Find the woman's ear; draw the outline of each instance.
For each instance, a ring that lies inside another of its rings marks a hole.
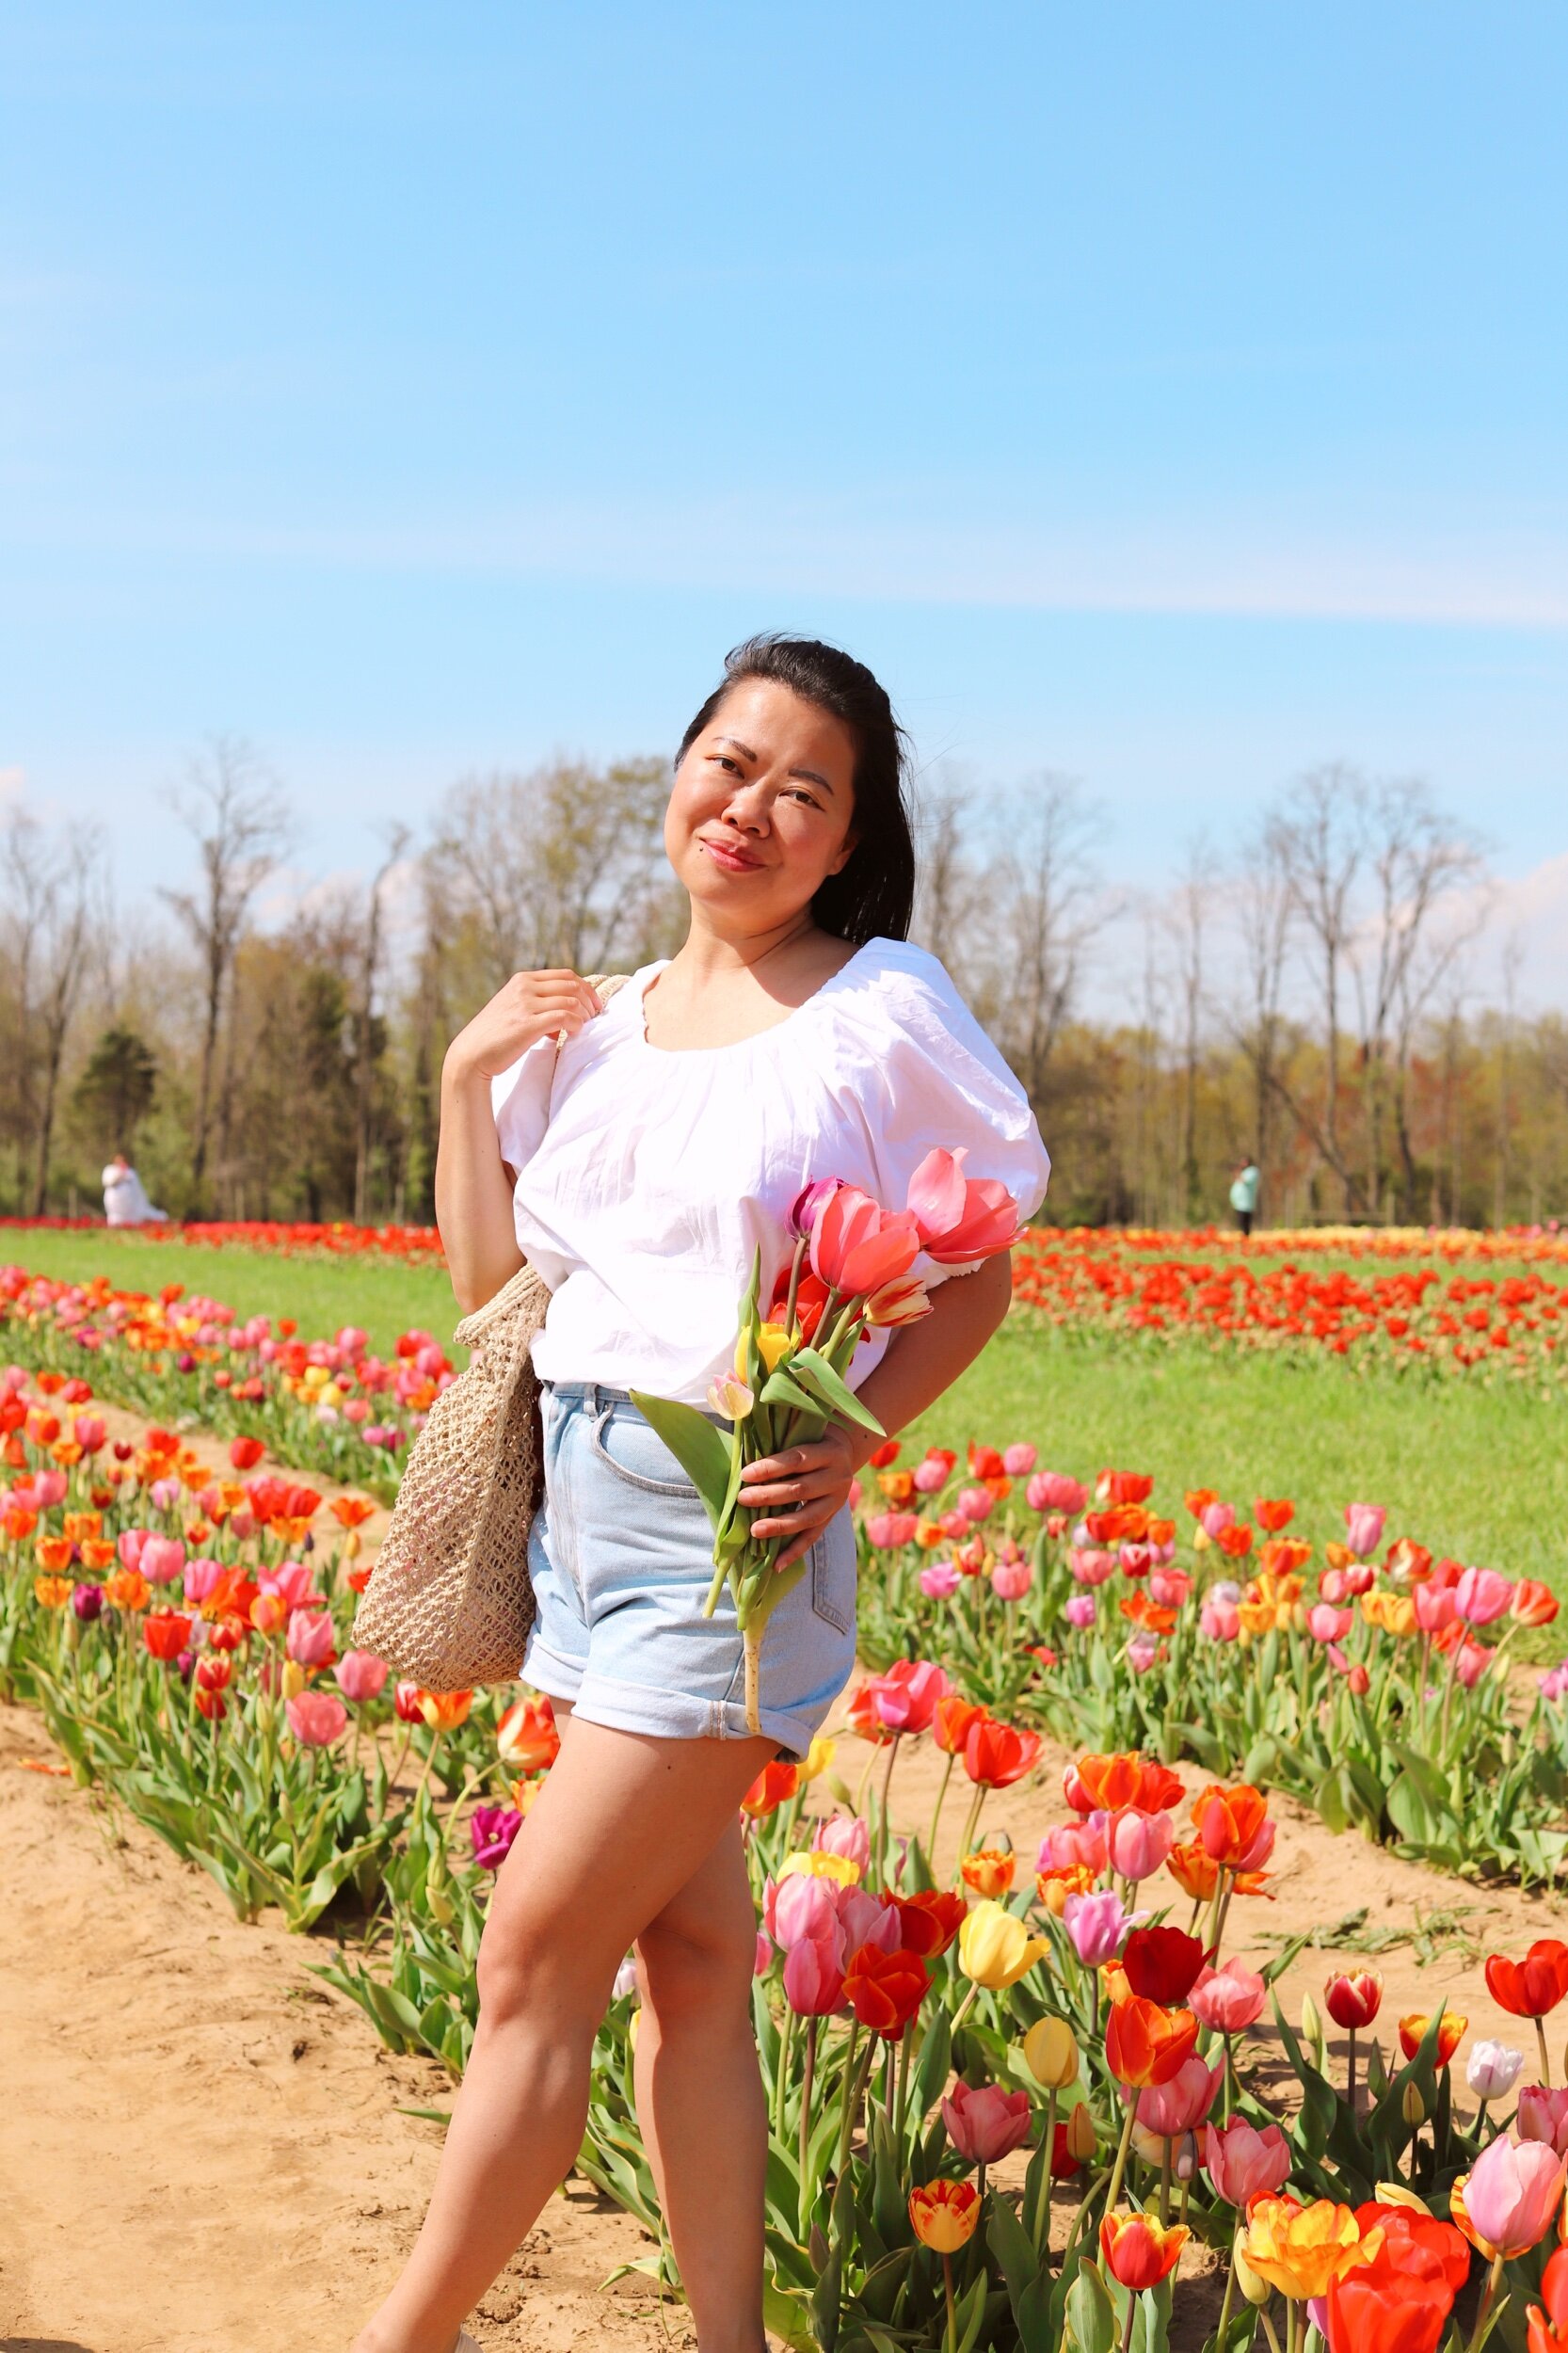
[[[844,867],[858,846],[858,838],[852,828],[835,861],[828,870],[829,875],[837,875]]]

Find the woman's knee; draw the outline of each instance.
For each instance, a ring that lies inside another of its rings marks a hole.
[[[481,1940],[475,1972],[481,2020],[492,2027],[529,2015],[549,2017],[557,2030],[578,2025],[591,2037],[608,2003],[614,1971],[598,1968],[559,1914],[548,1915],[525,1901],[493,1906]]]
[[[748,2014],[750,1986],[755,1965],[756,1935],[755,1922],[713,1922],[696,1927],[655,1920],[636,1942],[643,1996],[664,2025],[690,2017],[712,2023],[733,2009]]]

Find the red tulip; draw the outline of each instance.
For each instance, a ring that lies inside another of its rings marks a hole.
[[[1175,2269],[1190,2233],[1186,2225],[1163,2226],[1150,2214],[1107,2215],[1100,2226],[1100,2243],[1103,2264],[1119,2284],[1135,2294],[1154,2287]]]
[[[1193,2051],[1198,2030],[1196,2018],[1188,2010],[1170,2011],[1144,1998],[1134,1995],[1112,2005],[1106,2031],[1106,2056],[1112,2073],[1124,2085],[1140,2089],[1171,2081]]]
[[[1327,1980],[1325,1987],[1325,2006],[1334,2024],[1352,2032],[1363,2030],[1374,2021],[1380,2009],[1383,1993],[1383,1979],[1378,1972],[1368,1969],[1353,1973],[1337,1973]]]
[[[1555,1939],[1540,1939],[1531,1944],[1523,1961],[1517,1962],[1499,1955],[1487,1958],[1484,1970],[1487,1986],[1497,2005],[1513,2015],[1539,2019],[1555,2009],[1568,1992],[1568,1945]]]
[[[1128,1938],[1120,1961],[1133,1993],[1169,2008],[1185,2003],[1205,1966],[1205,1952],[1199,1941],[1172,1926],[1134,1929]]]
[[[964,1748],[964,1766],[968,1778],[978,1785],[994,1788],[1008,1786],[1019,1781],[1035,1764],[1042,1745],[1040,1736],[985,1718],[971,1724]]]
[[[898,1914],[903,1947],[928,1961],[947,1951],[956,1935],[968,1910],[964,1897],[956,1892],[920,1891],[908,1897],[895,1896],[892,1900]]]
[[[186,1646],[193,1623],[191,1616],[170,1609],[150,1611],[143,1621],[142,1630],[145,1646],[152,1657],[166,1663],[175,1660]]]
[[[928,1976],[920,1956],[904,1947],[887,1953],[869,1942],[851,1954],[845,1967],[843,1990],[858,2021],[888,2041],[897,2040],[920,2008],[928,1989]]]

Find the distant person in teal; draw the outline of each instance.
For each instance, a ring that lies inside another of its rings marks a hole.
[[[1230,1204],[1237,1216],[1239,1229],[1243,1236],[1251,1235],[1260,1190],[1261,1173],[1256,1162],[1249,1159],[1238,1168],[1229,1193]]]

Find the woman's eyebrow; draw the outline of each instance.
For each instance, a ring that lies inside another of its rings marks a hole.
[[[834,789],[830,781],[818,773],[803,766],[795,766],[788,772],[790,776],[808,781],[832,796]],[[715,739],[716,743],[730,745],[754,764],[759,757],[754,749],[733,735],[725,734]]]
[[[788,772],[792,777],[797,777],[811,782],[832,796],[834,788],[827,778],[808,768],[796,766]]]

